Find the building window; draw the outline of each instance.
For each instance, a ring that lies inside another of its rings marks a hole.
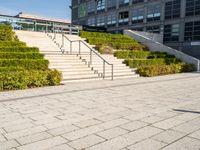
[[[95,12],[96,6],[96,5],[95,1],[89,1],[87,5],[87,8],[88,14],[93,14]]]
[[[97,3],[97,11],[101,11],[105,10],[105,0],[98,0]]]
[[[172,1],[166,2],[165,5],[165,19],[171,19],[180,17],[180,13],[181,5],[180,0],[174,0]]]
[[[81,4],[79,7],[79,18],[84,17],[85,17],[87,12],[86,5],[87,4]]]
[[[138,8],[140,9],[134,9],[132,12],[132,24],[138,23],[142,23],[144,19],[144,9],[142,8]]]
[[[117,20],[116,12],[111,12],[113,13],[109,13],[107,17],[107,26],[110,27],[116,26]]]
[[[104,15],[98,15],[97,18],[97,26],[104,26],[105,24],[105,19]]]
[[[186,0],[186,16],[193,16],[200,15],[200,0]]]
[[[151,27],[146,27],[146,31],[152,33],[160,33],[160,26],[149,26]]]
[[[115,9],[116,9],[116,0],[107,0],[107,8],[108,10]]]
[[[122,7],[130,5],[129,4],[129,0],[119,0],[119,7]]]
[[[179,28],[179,24],[175,24],[171,25],[165,25],[164,28],[164,42],[168,42],[179,41],[179,33],[180,29]]]
[[[91,17],[93,18],[89,18],[87,24],[89,26],[95,26],[95,17]]]
[[[123,11],[125,12],[119,12],[119,25],[128,25],[129,19],[129,12],[127,11]]]
[[[193,22],[189,22],[185,23],[185,33],[184,37],[185,41],[200,41],[200,21],[197,21]]]
[[[161,12],[161,8],[160,4],[155,4],[157,5],[152,5],[148,7],[147,21],[150,22],[151,21],[155,21],[160,20]]]
[[[143,0],[132,0],[132,4],[135,4],[140,3],[145,1]]]

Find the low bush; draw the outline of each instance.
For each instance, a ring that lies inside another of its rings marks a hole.
[[[119,49],[136,50],[145,50],[146,48],[146,47],[142,45],[133,39],[131,37],[119,34],[99,33],[101,32],[88,32],[84,31],[80,33],[82,38],[86,38],[89,43],[93,45],[96,45],[97,50],[101,50],[99,49],[103,46],[108,46],[118,50]]]
[[[48,69],[48,64],[49,64],[48,60],[42,59],[0,59],[0,67],[22,67],[27,69],[30,70],[36,69],[37,70],[44,70]]]
[[[126,59],[124,62],[125,64],[132,68],[136,68],[142,66],[157,65],[162,65],[166,64],[165,59]]]
[[[164,52],[158,52],[142,51],[138,51],[118,50],[120,51],[116,51],[114,54],[115,57],[122,59],[128,58],[137,59],[147,59],[162,58],[175,58],[175,56],[174,55],[170,55]]]
[[[48,86],[59,85],[62,79],[61,73],[55,70],[47,70],[43,71],[35,70],[27,71],[27,70],[25,71],[20,71],[4,72],[0,72],[0,90],[10,90],[23,89],[35,87]]]
[[[9,41],[13,40],[15,36],[14,37],[14,32],[12,31],[12,27],[10,26],[0,25],[0,41]]]
[[[99,52],[102,54],[113,54],[113,48],[109,46],[102,46],[99,48]]]
[[[0,67],[0,72],[4,72],[17,71],[24,71],[26,69],[23,67],[16,67],[10,66],[12,67]]]
[[[114,54],[115,57],[122,59],[130,58],[135,59],[147,59],[150,54],[150,52],[146,51],[134,51],[120,50],[121,51],[116,51]]]
[[[0,41],[0,47],[25,47],[26,45],[26,43],[17,41]]]
[[[157,52],[150,52],[149,56],[147,58],[151,59],[156,58],[175,58],[175,56],[173,55],[168,54],[165,52],[161,52],[155,51]]]
[[[44,54],[42,54],[35,52],[0,52],[0,59],[40,59],[44,58]]]
[[[0,47],[0,52],[39,52],[39,49],[35,47]]]
[[[157,76],[160,75],[175,74],[175,73],[188,72],[194,71],[194,67],[195,66],[186,64],[180,63],[179,64],[163,65],[155,65],[139,67],[137,71],[138,74],[140,74],[140,76],[149,77]]]

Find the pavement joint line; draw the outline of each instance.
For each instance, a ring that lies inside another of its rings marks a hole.
[[[189,79],[196,78],[196,77],[200,78],[199,75],[197,76],[187,77],[183,77],[172,79],[163,79],[156,81],[151,81],[139,82],[127,84],[122,84],[116,85],[106,86],[94,88],[90,88],[78,90],[74,90],[68,91],[59,92],[48,94],[43,94],[35,96],[24,97],[14,98],[10,99],[0,100],[0,103],[11,101],[16,101],[25,99],[29,99],[33,98],[42,97],[54,95],[68,93],[73,93],[87,91],[91,91],[103,89],[113,88],[120,87],[124,87],[134,85],[138,85],[149,84],[163,82],[173,81],[180,80]]]

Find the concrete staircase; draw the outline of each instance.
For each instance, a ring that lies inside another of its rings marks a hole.
[[[79,51],[79,42],[73,42],[72,47],[72,53],[73,54],[69,55],[70,51],[70,42],[65,39],[64,44],[65,53],[62,55],[60,47],[62,44],[62,35],[57,33],[56,40],[52,41],[50,37],[46,33],[26,31],[15,31],[17,35],[20,40],[26,42],[28,46],[33,46],[39,48],[41,53],[45,54],[45,58],[49,60],[50,64],[49,63],[49,68],[58,70],[62,72],[63,76],[63,83],[68,82],[74,81],[91,80],[98,80],[102,79],[103,67],[103,63],[101,59],[96,55],[92,53],[92,65],[88,65],[90,58],[90,52],[88,47],[81,43],[81,53],[82,54],[78,55]],[[114,65],[114,79],[118,78],[137,77],[139,76],[132,70],[124,64],[122,62],[124,61],[114,57],[111,55],[101,55],[105,60]],[[111,74],[112,74],[110,65],[105,65],[105,70],[106,79],[111,79]],[[74,35],[64,35],[72,41],[79,40],[85,41],[82,39],[78,36]],[[86,43],[88,46],[92,47],[92,46]]]
[[[72,43],[72,49],[70,52],[70,43],[69,41],[65,39],[64,41],[64,45],[65,53],[69,54],[70,53],[75,54],[79,54],[79,44],[78,40],[80,40],[84,42],[85,44],[80,43],[81,51],[80,58],[88,64],[88,63],[90,60],[90,49],[87,47],[93,48],[94,46],[89,44],[84,41],[86,40],[76,35],[65,35],[68,39],[72,41],[77,41]],[[135,72],[136,69],[131,69],[124,64],[123,63],[124,60],[122,59],[118,59],[112,55],[106,54],[101,54],[96,51],[99,55],[111,64],[115,65],[114,66],[114,79],[122,78],[135,77],[140,77]],[[99,71],[97,72],[101,74],[103,73],[103,62],[98,56],[93,53],[92,54],[92,65],[89,66],[95,71]],[[105,75],[106,77],[104,78],[111,78],[111,66],[106,64],[105,67],[106,67]],[[56,34],[56,42],[60,47],[62,44],[62,34]],[[50,37],[54,37],[54,34],[50,34],[49,33]]]
[[[94,79],[100,79],[98,76],[98,74],[95,74],[94,71],[89,68],[88,67],[84,62],[75,55],[63,55],[57,45],[49,39],[45,33],[36,32],[24,31],[15,31],[17,35],[20,40],[26,42],[28,46],[38,47],[39,48],[41,53],[45,54],[45,58],[49,60],[49,68],[52,69],[56,69],[62,72],[63,78],[63,83],[66,82],[73,80],[77,80]]]

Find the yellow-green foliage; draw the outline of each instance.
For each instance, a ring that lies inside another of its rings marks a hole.
[[[12,30],[12,28],[13,27],[9,26],[0,25],[0,41],[10,41],[14,39],[14,34]]]
[[[185,72],[190,72],[194,70],[194,66],[189,64],[184,63],[180,60],[175,57],[175,56],[162,52],[158,52],[142,51],[117,51],[113,54],[118,58],[123,59],[125,59],[124,63],[128,66],[132,68],[138,68],[137,73],[138,73],[142,76],[149,77],[161,75],[171,74]]]
[[[194,71],[194,66],[192,65],[187,64],[183,63],[179,63],[179,64],[161,65],[154,65],[139,67],[137,71],[137,73],[138,73],[142,76],[147,77],[151,77],[161,75],[173,74],[177,73],[186,72],[190,72]]]
[[[119,34],[99,33],[101,32],[90,32],[82,31],[80,35],[81,35],[82,38],[86,38],[90,44],[95,45],[98,49],[98,50],[103,46],[107,46],[111,47],[116,50],[122,49],[131,50],[145,50],[145,46],[142,45],[133,39],[128,36],[123,35]]]
[[[23,89],[27,88],[44,86],[59,85],[62,79],[62,76],[60,72],[56,70],[52,70],[48,69],[48,64],[49,64],[48,60],[44,59],[44,55],[39,53],[39,49],[34,47],[27,47],[25,43],[23,42],[18,41],[14,33],[13,32],[11,27],[7,26],[0,26],[0,90],[8,90]]]

